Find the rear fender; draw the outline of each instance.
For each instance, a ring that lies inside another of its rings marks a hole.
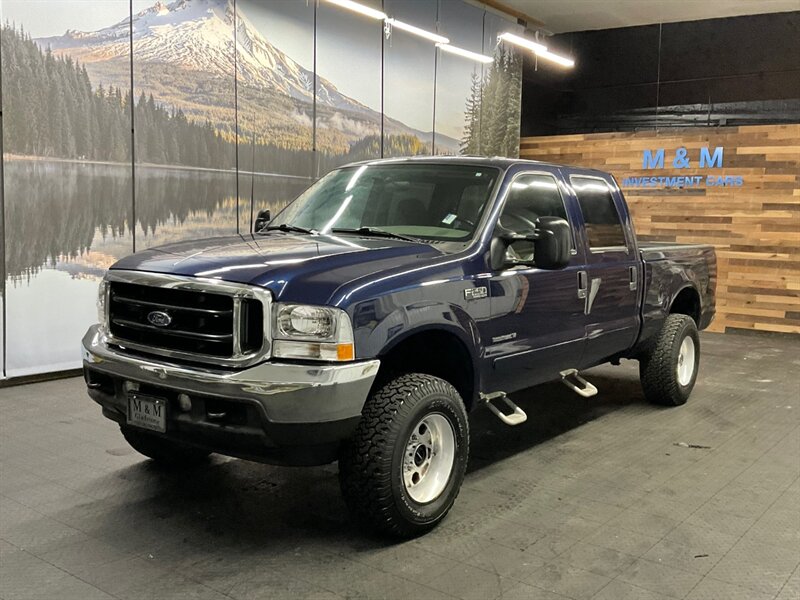
[[[689,265],[677,265],[668,261],[645,262],[645,293],[642,309],[642,329],[634,349],[634,353],[647,345],[656,333],[660,330],[676,299],[685,290],[690,289],[698,295],[701,314],[703,310],[703,296],[700,292],[705,278]]]

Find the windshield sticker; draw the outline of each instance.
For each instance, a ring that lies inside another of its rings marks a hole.
[[[456,215],[451,213],[447,214],[442,220],[442,222],[448,225],[452,224],[455,219],[456,219]]]

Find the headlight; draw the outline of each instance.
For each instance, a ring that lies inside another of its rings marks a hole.
[[[314,360],[345,361],[354,360],[354,350],[352,326],[346,312],[338,308],[291,304],[276,304],[275,317],[273,357]]]
[[[105,327],[107,323],[108,306],[108,297],[109,285],[107,280],[103,279],[99,284],[97,302],[97,315],[98,321],[102,327]]]
[[[279,307],[277,322],[279,334],[289,338],[304,338],[329,340],[334,337],[338,316],[333,309],[302,305],[287,305]]]

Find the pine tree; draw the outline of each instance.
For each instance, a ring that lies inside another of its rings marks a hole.
[[[480,75],[473,70],[470,94],[466,101],[465,120],[466,122],[462,139],[460,142],[460,153],[466,155],[475,155],[479,154],[480,148],[479,135],[480,137],[481,103],[482,83]]]

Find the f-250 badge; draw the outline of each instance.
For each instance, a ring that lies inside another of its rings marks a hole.
[[[465,299],[470,300],[485,298],[488,296],[488,289],[484,286],[479,287],[469,288],[464,290]]]

